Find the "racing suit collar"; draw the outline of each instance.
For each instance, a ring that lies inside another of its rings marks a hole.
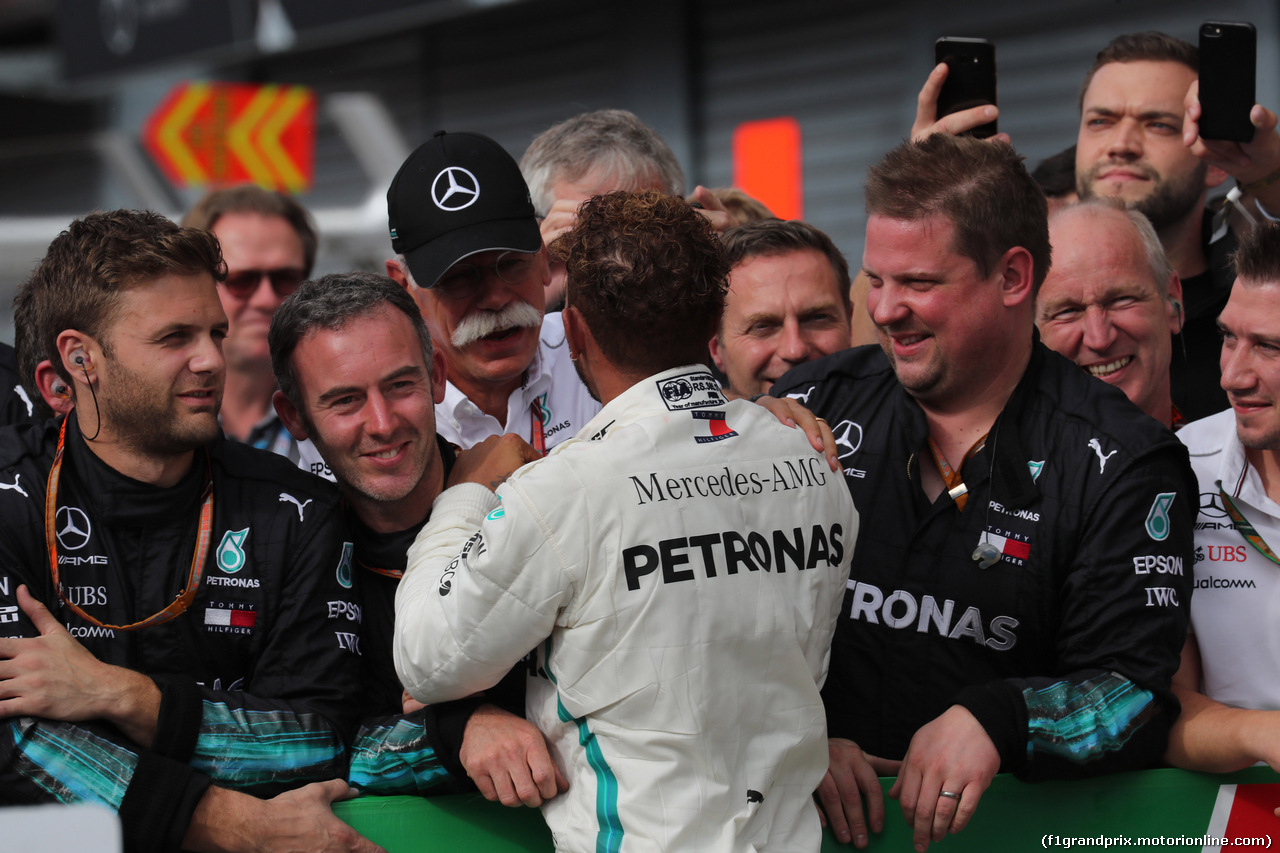
[[[199,459],[175,486],[164,488],[141,482],[120,473],[101,460],[86,444],[73,410],[68,417],[65,457],[68,463],[63,476],[72,471],[70,480],[76,484],[59,502],[64,503],[73,496],[92,510],[91,515],[103,523],[160,527],[174,524],[185,525],[197,517],[203,492],[205,465]]]
[[[633,410],[648,411],[655,405],[665,406],[671,412],[691,409],[721,407],[728,402],[721,392],[719,384],[705,364],[693,363],[672,368],[652,375],[636,383],[613,399],[578,432],[577,438],[592,440],[602,439],[612,424],[619,419],[627,419]]]

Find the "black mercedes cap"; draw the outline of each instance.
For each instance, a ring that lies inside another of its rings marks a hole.
[[[432,288],[448,268],[469,255],[494,250],[537,251],[541,246],[541,237],[529,191],[516,162],[496,141],[477,133],[438,131],[430,140],[414,151],[397,172],[387,192],[390,235],[394,251],[404,255],[415,282],[421,287]]]

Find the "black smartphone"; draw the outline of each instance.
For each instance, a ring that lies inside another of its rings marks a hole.
[[[1256,31],[1251,23],[1207,21],[1199,29],[1199,100],[1201,107],[1199,134],[1204,139],[1252,142],[1255,130],[1248,116],[1255,102],[1256,52]]]
[[[935,41],[935,63],[947,63],[948,74],[938,99],[937,118],[962,110],[986,104],[997,105],[996,69],[994,44],[984,38],[944,37]],[[980,138],[988,138],[998,133],[997,120],[974,128],[964,134]]]

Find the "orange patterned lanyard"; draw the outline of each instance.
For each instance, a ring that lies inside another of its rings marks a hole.
[[[967,488],[956,494],[957,489],[964,486],[959,470],[984,446],[987,436],[984,434],[969,450],[965,455],[960,465],[953,469],[932,437],[927,438],[936,465],[949,493],[953,494],[953,499],[960,511],[964,509],[967,499]]]
[[[545,429],[543,419],[543,413],[540,396],[535,398],[531,406],[531,444],[541,457],[546,455],[546,446]]]
[[[211,462],[205,447],[205,479],[197,542],[185,589],[163,610],[143,620],[126,625],[104,624],[64,597],[60,582],[55,519],[57,510],[57,493],[64,453],[67,422],[65,417],[60,430],[55,458],[47,481],[45,507],[45,529],[53,584],[61,602],[84,620],[98,627],[124,631],[138,630],[170,621],[188,609],[194,600],[203,576],[212,530],[213,508],[213,491]]]

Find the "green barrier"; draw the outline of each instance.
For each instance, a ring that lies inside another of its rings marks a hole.
[[[929,848],[944,853],[981,853],[1086,847],[1093,849],[1164,850],[1175,849],[1217,851],[1216,838],[1229,838],[1237,843],[1221,849],[1234,850],[1246,846],[1270,849],[1273,839],[1280,846],[1280,820],[1270,811],[1280,805],[1280,776],[1264,766],[1233,774],[1209,775],[1166,769],[1114,775],[1092,780],[1027,784],[1008,776],[996,777],[967,829]],[[550,853],[553,849],[550,834],[536,809],[510,809],[488,802],[476,794],[430,798],[398,797],[366,797],[335,804],[336,814],[359,832],[393,853],[464,850],[468,853]],[[911,833],[896,802],[889,800],[885,831],[871,838],[870,851],[912,851]],[[826,833],[821,853],[852,850]],[[894,780],[882,779],[886,793]],[[1242,846],[1242,839],[1258,841]]]

